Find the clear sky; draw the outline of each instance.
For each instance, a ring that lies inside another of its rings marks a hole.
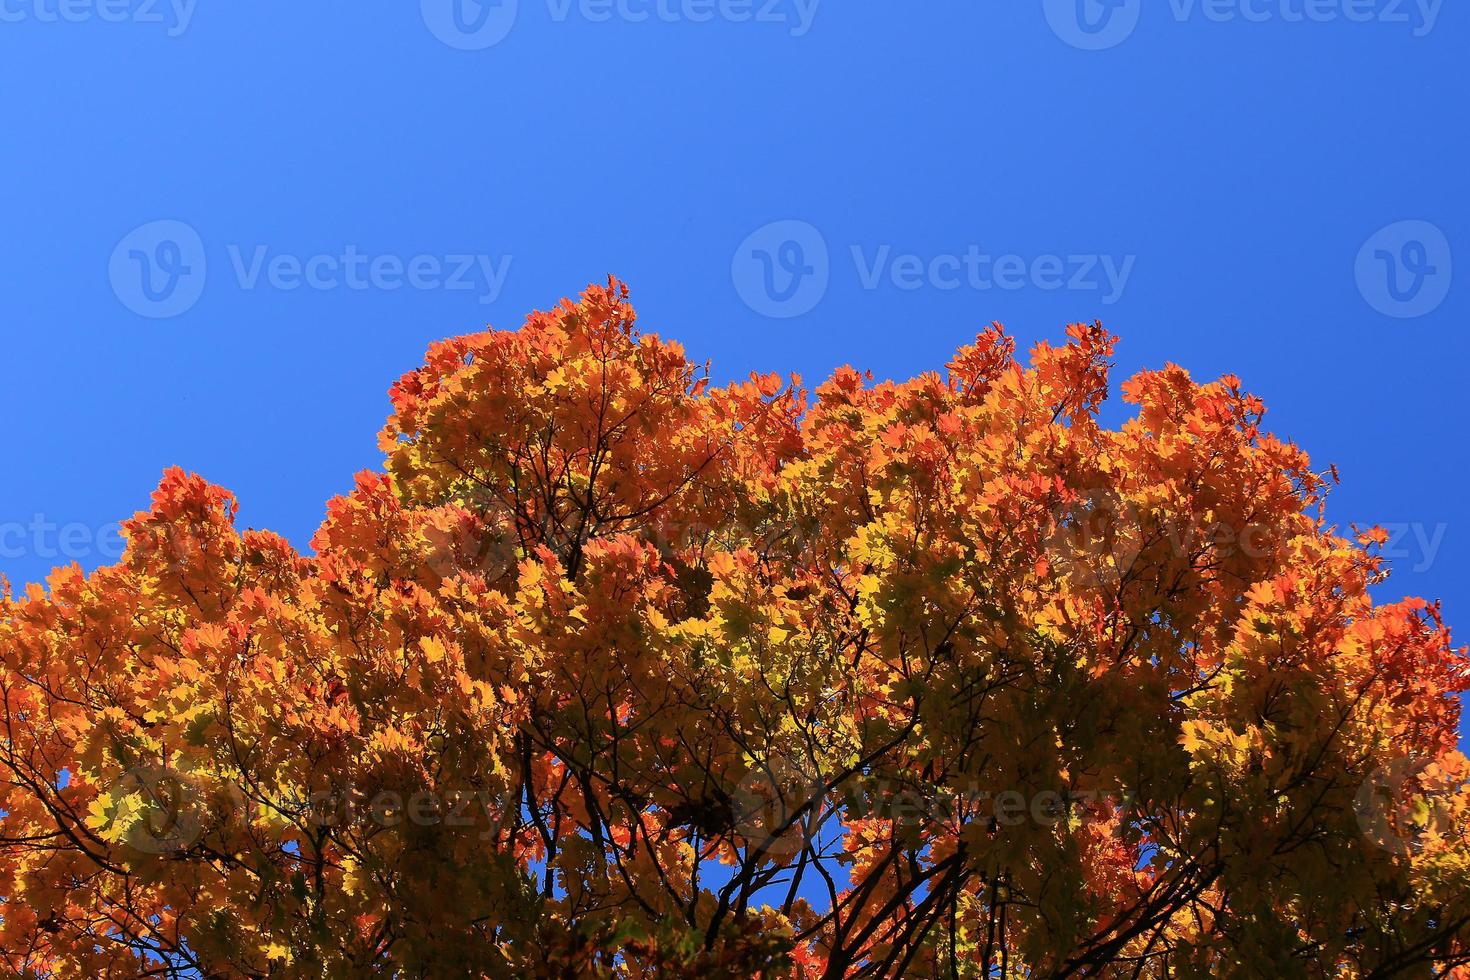
[[[935,367],[990,320],[1001,320],[1025,345],[1096,317],[1121,336],[1118,377],[1174,360],[1202,379],[1233,371],[1268,402],[1270,427],[1342,471],[1329,518],[1390,527],[1396,572],[1383,594],[1437,597],[1470,637],[1470,507],[1463,408],[1470,354],[1470,193],[1466,187],[1469,8],[1440,0],[566,0],[422,1],[0,0],[0,308],[11,463],[0,485],[0,571],[23,583],[72,558],[93,567],[117,550],[111,523],[144,506],[164,467],[181,464],[238,493],[242,524],[274,528],[302,546],[354,471],[375,465],[388,385],[439,336],[505,326],[611,272],[629,280],[645,326],[680,339],[722,379],[758,370],[797,370],[813,383],[844,362],[897,378]]]

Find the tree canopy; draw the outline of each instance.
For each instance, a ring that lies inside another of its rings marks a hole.
[[[1199,384],[1177,365],[1144,372],[1121,385],[1132,415],[1115,430],[1099,422],[1115,339],[1099,325],[1077,325],[1021,362],[999,326],[984,331],[939,371],[892,383],[844,367],[813,391],[775,373],[720,387],[674,343],[637,329],[625,286],[612,279],[510,330],[445,339],[392,387],[381,468],[332,501],[307,555],[271,531],[238,529],[231,493],[176,468],[128,524],[122,560],[88,574],[74,565],[0,600],[0,941],[7,972],[21,977],[1209,977],[1422,977],[1470,973],[1470,837],[1458,711],[1470,670],[1432,603],[1370,598],[1386,574],[1379,528],[1338,532],[1322,513],[1332,476],[1263,428],[1264,406],[1232,377]]]

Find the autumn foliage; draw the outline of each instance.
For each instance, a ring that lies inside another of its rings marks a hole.
[[[238,529],[231,494],[179,469],[166,473],[149,510],[128,522],[123,560],[87,575],[75,566],[0,602],[0,937],[6,974],[25,977],[1166,977],[1431,977],[1470,963],[1470,833],[1458,721],[1469,661],[1424,600],[1375,604],[1381,531],[1339,535],[1321,514],[1327,483],[1300,449],[1262,429],[1263,406],[1232,377],[1200,385],[1178,366],[1142,373],[1121,386],[1136,413],[1116,431],[1098,423],[1114,339],[1099,326],[1071,326],[1064,346],[1038,345],[1023,365],[999,327],[985,331],[941,371],[894,384],[844,368],[812,392],[774,374],[715,387],[675,343],[636,331],[625,289],[613,280],[522,325],[443,341],[392,388],[382,468],[333,501],[307,555],[270,532]]]

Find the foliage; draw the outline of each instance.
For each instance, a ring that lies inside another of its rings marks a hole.
[[[999,327],[985,331],[941,372],[884,384],[844,367],[812,394],[772,374],[717,388],[676,344],[637,331],[624,287],[612,281],[510,330],[447,339],[392,388],[384,467],[332,502],[306,556],[269,531],[237,530],[231,494],[175,469],[127,527],[123,560],[89,575],[72,566],[0,604],[4,728],[0,738],[0,931],[7,971],[25,977],[899,976],[1426,977],[1470,961],[1470,874],[1465,759],[1456,751],[1459,699],[1470,673],[1432,604],[1374,604],[1382,532],[1340,537],[1321,517],[1326,484],[1300,449],[1262,430],[1263,405],[1231,378],[1199,385],[1177,366],[1141,373],[1122,387],[1137,413],[1115,431],[1098,423],[1114,339],[1099,326],[1071,326],[1065,346],[1037,345],[1023,367]]]

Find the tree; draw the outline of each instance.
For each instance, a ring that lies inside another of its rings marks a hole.
[[[1263,406],[1232,377],[1201,385],[1173,365],[1122,385],[1137,414],[1115,431],[1098,423],[1114,339],[1098,325],[1071,326],[1065,346],[1037,345],[1024,368],[998,326],[958,352],[945,371],[882,384],[845,367],[813,393],[771,374],[716,388],[676,344],[637,331],[625,288],[613,280],[509,330],[447,339],[392,387],[384,466],[333,502],[307,556],[271,532],[236,529],[230,493],[176,469],[128,524],[122,561],[90,574],[66,567],[0,606],[4,727],[0,740],[0,930],[7,969],[20,977],[901,976],[948,977],[1440,977],[1470,964],[1470,873],[1465,760],[1455,748],[1468,659],[1424,600],[1375,604],[1368,589],[1385,577],[1379,529],[1339,537],[1321,515],[1327,484],[1302,451],[1262,430]]]

